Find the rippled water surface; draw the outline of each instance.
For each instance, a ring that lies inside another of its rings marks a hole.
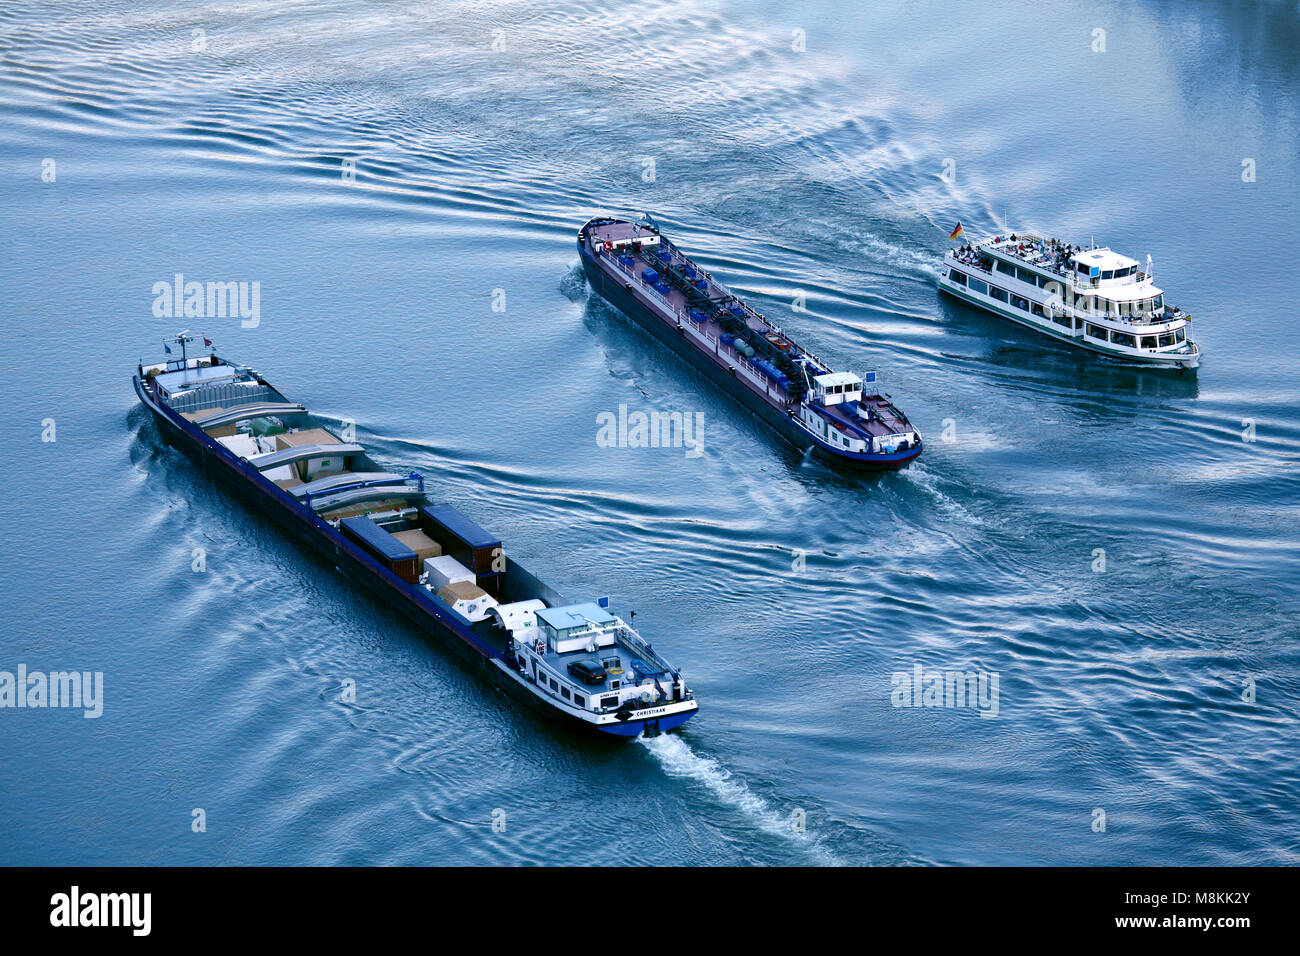
[[[852,3],[419,3],[40,4],[14,0],[0,9],[0,266],[5,512],[3,669],[103,671],[105,714],[0,710],[0,861],[22,863],[1212,863],[1297,863],[1300,438],[1296,263],[1300,15],[1294,2]],[[573,595],[609,595],[690,678],[703,709],[681,734],[614,747],[571,735],[504,699],[448,653],[294,547],[165,443],[135,401],[129,375],[179,324],[194,326],[320,414],[352,417],[377,458],[421,471],[543,577]],[[843,476],[804,459],[585,288],[572,241],[587,216],[646,211],[723,279],[833,365],[872,369],[929,440],[913,468],[880,478]],[[1009,224],[1153,257],[1158,283],[1192,314],[1205,365],[1192,375],[1106,365],[937,296],[937,260],[957,219],[975,236]],[[260,282],[260,323],[155,318],[152,286],[175,275]],[[891,674],[917,666],[996,672],[999,712],[892,707]],[[598,448],[596,415],[620,407],[704,413],[704,451]]]

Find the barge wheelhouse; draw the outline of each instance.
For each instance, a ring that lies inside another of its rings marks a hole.
[[[424,475],[385,468],[371,459],[353,435],[285,397],[252,368],[210,354],[191,359],[188,349],[200,338],[183,333],[166,342],[169,355],[175,345],[182,357],[138,367],[132,383],[141,402],[152,412],[165,437],[200,460],[207,471],[228,480],[229,485],[362,586],[409,616],[423,631],[445,641],[519,699],[570,724],[620,738],[669,730],[694,716],[699,708],[683,677],[626,620],[610,611],[608,599],[573,603],[506,556],[501,540],[449,504],[435,502]]]
[[[876,375],[835,371],[746,304],[667,239],[654,223],[603,217],[589,220],[578,233],[578,247],[586,278],[596,292],[658,338],[801,450],[811,449],[826,461],[854,469],[878,471],[899,469],[922,453],[922,439],[917,429],[888,396],[871,390]]]
[[[951,249],[945,256],[939,284],[941,290],[965,302],[1044,333],[1064,342],[1125,361],[1175,368],[1196,368],[1201,354],[1191,335],[1191,316],[1165,302],[1163,291],[1154,284],[1149,265],[1142,270],[1137,261],[1106,248],[1084,248],[1021,232]]]

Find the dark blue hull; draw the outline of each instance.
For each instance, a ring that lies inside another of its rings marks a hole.
[[[644,731],[667,730],[699,712],[695,710],[669,718],[642,720],[632,719],[617,725],[595,725],[552,707],[522,687],[492,662],[503,658],[503,650],[486,644],[421,586],[409,584],[367,554],[304,505],[173,410],[154,401],[137,374],[133,385],[142,403],[152,411],[163,438],[193,458],[209,477],[217,478],[243,502],[272,519],[280,527],[342,573],[352,584],[376,597],[409,619],[425,635],[435,637],[498,687],[539,713],[586,734],[598,730],[602,739],[627,739]]]
[[[818,458],[832,464],[862,471],[890,471],[899,469],[921,454],[923,443],[919,441],[911,448],[888,454],[855,454],[822,442],[794,422],[787,414],[767,402],[690,342],[670,324],[664,321],[634,289],[616,280],[603,270],[589,253],[580,238],[578,248],[585,275],[592,288],[612,305],[628,316],[683,358],[739,403],[770,425],[784,438],[801,451],[812,449]]]

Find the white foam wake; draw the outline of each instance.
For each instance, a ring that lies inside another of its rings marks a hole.
[[[690,779],[704,786],[721,802],[750,819],[764,832],[788,840],[806,851],[821,865],[841,865],[841,861],[823,847],[815,836],[806,831],[800,832],[793,827],[791,815],[784,816],[749,788],[746,783],[714,759],[698,754],[678,735],[665,734],[651,738],[643,737],[636,738],[658,761],[666,773],[673,777]]]

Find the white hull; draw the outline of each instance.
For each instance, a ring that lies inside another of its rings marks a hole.
[[[1196,368],[1200,363],[1200,352],[1191,340],[1151,349],[1123,346],[1109,340],[1116,333],[1141,341],[1144,337],[1159,341],[1161,337],[1173,334],[1174,325],[1130,325],[1119,328],[1094,317],[1052,307],[1052,302],[1044,290],[1000,273],[986,273],[947,258],[939,282],[940,289],[967,303],[1063,342],[1126,362],[1166,368]],[[1008,303],[971,286],[972,282],[1010,293]],[[968,277],[964,286],[949,278],[949,268],[956,268]],[[1022,302],[1026,307],[1013,306],[1011,302]]]

